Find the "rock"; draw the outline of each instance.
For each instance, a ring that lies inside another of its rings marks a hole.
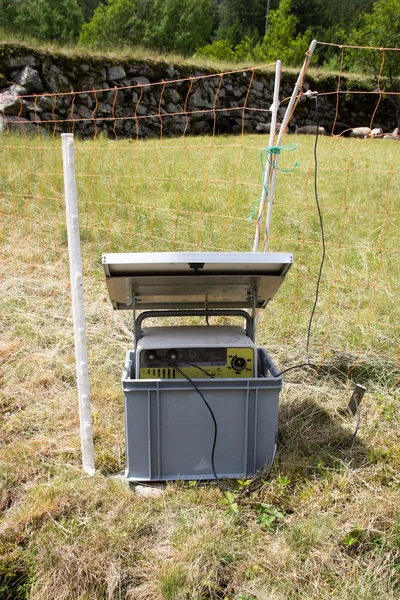
[[[251,90],[250,93],[250,97],[252,97],[258,99],[262,99],[263,97],[263,93],[257,90]]]
[[[175,113],[182,112],[182,111],[179,107],[174,104],[170,102],[166,105],[166,112],[169,113]]]
[[[11,115],[17,115],[22,114],[26,112],[26,105],[23,99],[22,99],[16,94],[8,90],[0,93],[0,114]]]
[[[135,85],[148,86],[150,83],[149,79],[145,77],[141,76],[137,76],[139,77],[135,77],[132,79],[132,83]]]
[[[150,498],[157,498],[161,497],[164,493],[164,490],[161,488],[156,488],[154,487],[137,485],[136,487],[135,485],[135,493],[143,497]]]
[[[64,72],[64,76],[65,74],[69,80],[76,81],[78,78],[78,71],[76,67],[74,66],[69,70]],[[75,85],[74,88],[75,90]]]
[[[7,78],[2,74],[0,74],[0,89],[1,89],[7,86]]]
[[[78,116],[79,116],[85,119],[92,119],[93,117],[92,111],[89,108],[82,104],[79,104],[75,106],[75,110]]]
[[[203,97],[199,91],[196,91],[190,98],[191,104],[192,106],[197,108],[198,109],[212,109],[214,104],[203,98]]]
[[[264,83],[260,81],[253,79],[252,84],[252,88],[260,92],[262,92],[264,88]]]
[[[27,94],[27,89],[22,86],[15,84],[13,84],[6,90],[13,95],[22,96]]]
[[[165,126],[167,131],[175,135],[183,135],[187,129],[186,118],[182,116],[183,117],[177,116],[172,117],[164,119]]]
[[[108,104],[103,102],[99,102],[97,108],[96,114],[109,115],[112,113],[112,109],[111,105]]]
[[[78,102],[88,107],[88,108],[92,108],[93,104],[93,102],[92,98],[90,94],[79,94],[77,97]]]
[[[125,97],[124,93],[122,90],[118,90],[118,88],[115,89],[110,91],[106,94],[105,101],[111,105],[119,105],[123,104]]]
[[[47,131],[41,127],[25,118],[11,115],[6,117],[0,116],[0,133],[18,133],[24,135],[37,135],[48,136]]]
[[[23,69],[15,79],[15,83],[25,88],[28,94],[36,92],[40,93],[44,91],[44,87],[38,72],[29,65]]]
[[[117,81],[126,77],[126,74],[123,68],[119,65],[115,65],[107,69],[107,81]]]
[[[59,68],[52,64],[49,70],[44,78],[47,84],[48,89],[53,92],[62,93],[73,91],[71,84],[68,79],[64,76]]]
[[[81,77],[78,84],[77,91],[82,91],[91,90],[95,89],[99,87],[94,77],[90,75],[86,75],[82,77]],[[108,83],[106,87],[109,87]]]
[[[205,133],[209,133],[210,132],[210,128],[208,124],[204,121],[202,120],[198,120],[200,121],[192,121],[190,125],[190,133],[194,134],[195,135],[201,135]]]
[[[263,98],[271,103],[272,103],[273,94],[269,91],[267,87],[266,86],[263,92]]]
[[[136,109],[137,115],[142,116],[143,116],[147,115],[148,111],[147,107],[140,103],[137,107]]]
[[[171,103],[176,104],[180,102],[181,100],[181,96],[177,90],[173,88],[169,87],[166,90],[164,95],[165,99],[170,101]]]
[[[15,68],[13,69],[24,67],[26,66],[35,67],[37,63],[35,57],[31,55],[26,55],[28,56],[14,57],[10,57],[6,60],[6,64],[9,69]]]
[[[42,110],[47,112],[52,111],[55,104],[54,99],[54,97],[43,95],[45,96],[40,96],[37,100],[36,104]]]
[[[31,112],[33,113],[31,114],[39,114],[43,112],[43,108],[38,104],[38,102],[29,101],[25,101],[27,110]]]

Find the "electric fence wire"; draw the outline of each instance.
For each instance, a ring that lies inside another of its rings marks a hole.
[[[318,188],[318,157],[317,153],[319,134],[318,93],[315,93],[315,112],[316,134],[313,153],[314,157],[314,195],[317,208],[320,226],[322,251],[315,292],[314,301],[308,325],[306,339],[306,362],[289,367],[279,372],[274,377],[282,376],[284,373],[302,368],[310,368],[317,369],[316,365],[311,363],[309,355],[309,349],[312,325],[319,297],[319,293],[322,276],[326,253],[325,234],[322,213],[319,201]],[[358,432],[360,423],[360,411],[357,401],[354,399],[356,406],[356,413],[357,419],[354,431],[350,438],[344,443],[337,446],[331,450],[341,450],[349,446],[354,440]]]
[[[318,94],[315,95],[316,130],[316,134],[314,146],[314,193],[318,214],[320,226],[322,251],[315,293],[314,301],[308,325],[306,339],[306,362],[294,365],[282,370],[273,376],[275,379],[290,371],[302,368],[308,368],[317,369],[316,365],[311,363],[309,355],[309,349],[312,325],[319,298],[319,293],[326,253],[325,235],[323,221],[322,213],[319,201],[318,190],[318,158],[317,154],[319,131]],[[165,362],[175,368],[190,384],[200,396],[207,408],[211,416],[214,426],[214,432],[211,456],[211,465],[214,477],[221,488],[230,492],[233,490],[224,484],[217,474],[215,466],[215,452],[218,434],[218,425],[213,411],[210,405],[196,383],[177,366],[176,361],[159,359],[161,362]],[[253,492],[261,488],[270,475],[274,466],[277,450],[277,442],[276,439],[273,454],[271,458],[269,466],[260,483],[254,488],[251,487],[251,481],[248,487],[244,489],[244,493]],[[354,440],[358,432],[360,423],[360,410],[356,401],[356,409],[357,421],[353,434],[346,442],[335,447],[331,450],[341,450],[349,446]],[[185,361],[179,361],[197,368],[211,378],[213,377],[204,369],[198,365]]]
[[[319,297],[319,292],[322,275],[326,252],[324,227],[321,209],[319,201],[318,190],[318,159],[317,152],[319,133],[318,95],[316,93],[315,100],[315,106],[316,134],[314,148],[314,195],[319,217],[321,237],[322,251],[320,264],[316,287],[314,302],[307,330],[306,347],[306,361],[310,366],[309,349],[311,330],[313,320]]]
[[[314,160],[314,195],[317,208],[320,226],[322,251],[315,292],[314,301],[307,329],[306,340],[306,362],[294,365],[279,372],[275,377],[278,377],[289,371],[304,368],[310,368],[317,369],[316,365],[312,364],[310,360],[309,353],[310,342],[312,325],[319,298],[319,293],[326,253],[325,234],[322,213],[319,201],[318,186],[318,157],[317,153],[319,133],[318,93],[315,96],[315,110],[316,134],[313,152]]]

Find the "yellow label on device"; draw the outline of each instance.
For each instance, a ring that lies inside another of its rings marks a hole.
[[[227,361],[223,363],[214,365],[198,363],[197,366],[187,364],[182,361],[178,361],[174,364],[168,365],[150,367],[148,366],[140,368],[140,379],[181,379],[185,377],[175,368],[175,364],[184,374],[193,379],[212,377],[215,378],[251,378],[255,376],[254,361],[255,349],[248,348],[227,348]]]

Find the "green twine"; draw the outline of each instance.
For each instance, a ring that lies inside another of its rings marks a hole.
[[[294,171],[300,164],[296,161],[293,167],[288,169],[279,168],[272,163],[269,158],[269,155],[279,155],[281,152],[281,150],[285,150],[292,151],[298,149],[298,144],[294,143],[280,146],[275,146],[267,147],[262,150],[260,154],[260,160],[262,172],[262,186],[266,193],[266,197],[268,194],[268,190],[264,184],[265,171],[264,162],[268,162],[272,168],[284,173],[289,173]],[[247,220],[249,221],[253,220],[258,203],[262,200],[259,198],[254,202],[251,213]],[[264,154],[266,158],[264,159]]]
[[[251,213],[247,220],[249,221],[253,220],[255,214],[256,208],[258,204],[261,200],[261,198],[259,198],[254,202]]]
[[[285,150],[292,151],[298,149],[298,144],[294,143],[281,146],[273,146],[263,149],[260,155],[260,159],[263,173],[263,182],[264,180],[264,172],[265,174],[263,157],[266,153],[266,160],[272,167],[281,172],[288,173],[293,172],[300,164],[296,161],[293,167],[288,169],[283,169],[276,166],[269,160],[269,155],[279,155],[281,152],[281,150]]]

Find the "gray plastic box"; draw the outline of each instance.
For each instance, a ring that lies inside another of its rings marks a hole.
[[[132,481],[155,481],[184,479],[188,480],[214,479],[211,464],[211,454],[214,432],[214,427],[210,413],[199,395],[186,379],[163,380],[135,379],[135,351],[128,351],[122,379],[125,406],[126,454],[126,479]],[[252,476],[272,459],[277,434],[279,393],[282,386],[282,377],[275,377],[277,370],[265,349],[258,349],[260,377],[248,379],[195,379],[196,383],[213,410],[218,426],[218,434],[215,455],[215,469],[220,478],[244,479]]]

